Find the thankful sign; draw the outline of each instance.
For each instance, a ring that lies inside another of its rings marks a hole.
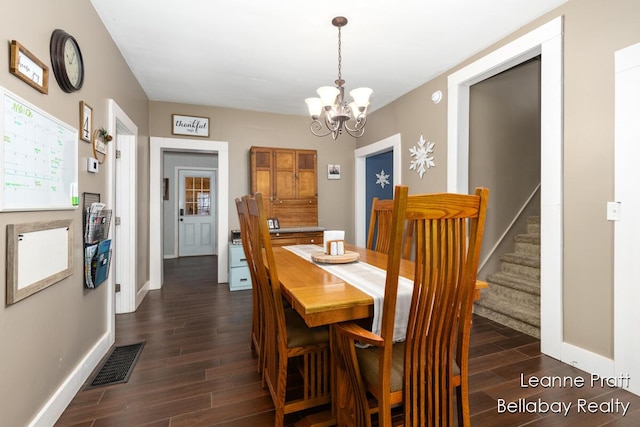
[[[174,114],[172,117],[173,126],[172,127],[172,133],[178,135],[198,136],[203,137],[209,137],[209,118],[205,117],[178,115]]]

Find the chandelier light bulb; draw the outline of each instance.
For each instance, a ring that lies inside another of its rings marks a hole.
[[[322,106],[327,107],[331,107],[335,106],[336,102],[336,98],[339,93],[339,89],[335,87],[329,86],[323,86],[318,89],[317,92],[321,100]]]
[[[315,98],[306,98],[305,101],[307,105],[309,112],[310,116],[313,118],[317,118],[321,115],[322,111],[322,102],[320,98],[313,97]]]
[[[362,88],[358,88],[350,91],[350,95],[354,100],[355,103],[360,107],[364,107],[368,106],[369,102],[369,98],[373,91],[369,88],[364,87]]]

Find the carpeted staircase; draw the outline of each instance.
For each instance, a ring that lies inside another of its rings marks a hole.
[[[540,217],[530,217],[527,221],[527,233],[515,236],[515,253],[504,254],[500,259],[502,267],[500,272],[487,276],[489,287],[481,292],[481,299],[474,304],[474,313],[540,339]]]

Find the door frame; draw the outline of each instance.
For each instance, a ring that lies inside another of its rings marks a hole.
[[[217,194],[218,190],[217,186],[218,178],[218,168],[196,167],[178,166],[174,168],[174,181],[176,184],[174,189],[175,193],[174,196],[177,201],[177,209],[179,209],[180,199],[180,185],[179,175],[180,171],[202,171],[211,172],[212,176],[212,180],[215,185],[211,187],[216,198],[214,199],[215,207],[212,212],[212,219],[216,232],[213,243],[214,247],[214,255],[217,255],[217,244],[219,236],[217,234],[217,226],[216,228],[217,221]],[[174,229],[174,253],[178,258],[180,257],[179,244],[179,223]]]
[[[218,275],[217,279],[218,283],[228,283],[228,245],[224,236],[229,236],[229,159],[228,142],[221,141],[150,137],[150,167],[149,172],[150,182],[149,247],[149,265],[150,289],[161,289],[163,284],[163,240],[162,236],[163,228],[163,196],[162,192],[163,174],[163,155],[165,151],[203,153],[218,153],[217,221],[218,249]]]
[[[394,185],[401,185],[401,134],[399,133],[384,139],[357,149],[355,149],[355,236],[356,246],[362,247],[366,246],[366,175],[366,158],[384,152],[393,151],[393,179]]]
[[[136,237],[137,211],[137,197],[136,186],[130,184],[137,181],[137,143],[138,127],[119,106],[112,98],[108,102],[109,120],[108,128],[110,134],[116,136],[115,140],[107,146],[107,188],[106,205],[115,209],[114,216],[120,217],[122,223],[126,225],[124,232],[116,232],[115,219],[111,231],[113,242],[113,260],[109,277],[107,281],[108,291],[109,318],[111,323],[110,332],[115,337],[115,313],[135,312],[149,288],[144,286],[138,292],[137,287],[137,241]],[[121,154],[126,161],[121,168],[115,164],[121,160],[116,160],[116,150],[120,150]],[[122,281],[120,291],[116,294],[115,290],[116,274],[116,268]],[[116,202],[116,197],[121,202],[119,206]]]
[[[563,173],[563,64],[562,36],[563,30],[563,17],[558,17],[448,76],[448,140],[447,163],[447,187],[450,192],[468,193],[469,147],[469,98],[470,86],[541,54],[541,272],[541,352],[566,362],[579,360],[581,369],[598,371],[599,360],[575,347],[571,348],[563,340]]]

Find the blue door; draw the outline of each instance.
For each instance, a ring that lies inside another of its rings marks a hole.
[[[393,181],[393,151],[383,152],[366,158],[366,211],[365,236],[367,236],[371,213],[372,200],[375,196],[379,199],[392,199],[394,186]]]

